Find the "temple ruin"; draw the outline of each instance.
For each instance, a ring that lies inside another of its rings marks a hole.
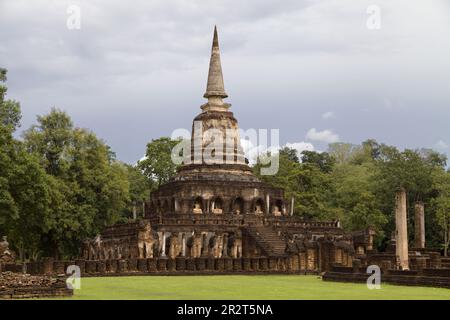
[[[224,87],[217,30],[215,27],[205,97],[208,101],[200,107],[201,112],[194,118],[191,139],[188,143],[187,152],[183,154],[183,163],[175,176],[151,194],[145,206],[144,218],[132,222],[108,227],[93,239],[87,239],[83,244],[78,259],[71,261],[56,261],[49,257],[37,262],[29,262],[24,265],[11,263],[11,259],[3,263],[3,270],[19,272],[24,268],[31,274],[64,274],[68,266],[77,265],[83,276],[192,273],[197,274],[250,273],[272,273],[317,274],[325,272],[324,280],[348,281],[359,281],[367,278],[365,271],[368,265],[377,265],[382,269],[385,278],[397,283],[445,286],[450,287],[450,259],[441,257],[439,251],[425,248],[425,211],[423,203],[415,203],[415,246],[408,248],[407,211],[407,192],[401,188],[396,194],[395,224],[396,228],[392,240],[385,252],[378,252],[374,247],[375,232],[370,228],[356,232],[345,232],[338,221],[306,221],[301,217],[294,215],[294,200],[286,198],[283,189],[273,187],[263,182],[254,175],[245,158],[240,142],[238,122],[230,110],[231,105],[222,101],[228,97]],[[5,259],[5,251],[0,243],[0,258]]]
[[[274,260],[293,270],[312,271],[328,270],[332,263],[351,265],[355,252],[351,236],[343,231],[338,221],[320,222],[307,222],[293,215],[293,202],[285,199],[283,190],[262,182],[255,176],[247,163],[241,147],[237,121],[230,109],[231,105],[222,101],[228,97],[224,87],[217,28],[214,32],[206,92],[204,96],[208,101],[200,107],[202,112],[193,119],[191,149],[175,177],[150,195],[150,200],[146,205],[145,221],[107,228],[100,236],[84,245],[83,258],[89,260],[160,258],[172,259],[221,258],[240,259],[265,258]],[[228,139],[234,143],[213,150],[212,161],[205,156],[211,143],[218,140],[222,142]],[[367,243],[358,243],[361,251],[369,250],[370,236]]]
[[[142,221],[109,227],[98,237],[85,243],[82,259],[86,260],[85,267],[90,272],[136,271],[153,272],[272,272],[317,273],[331,271],[335,268],[348,268],[355,271],[373,264],[379,265],[383,270],[400,270],[436,268],[441,266],[440,256],[436,251],[424,249],[424,204],[416,203],[416,247],[412,253],[408,248],[406,191],[402,189],[396,194],[396,231],[391,245],[386,252],[378,253],[373,244],[375,233],[371,228],[347,234],[342,228],[339,221],[310,222],[293,215],[294,199],[286,199],[282,189],[273,187],[259,180],[253,173],[246,160],[241,147],[237,121],[230,109],[231,105],[223,101],[228,95],[225,90],[221,64],[217,28],[214,32],[206,91],[203,96],[208,101],[200,107],[201,111],[193,120],[190,144],[182,166],[171,180],[152,193],[145,207],[145,216]],[[222,141],[235,142],[229,144]]]

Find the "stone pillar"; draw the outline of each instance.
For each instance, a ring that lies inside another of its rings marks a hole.
[[[415,207],[415,247],[418,248],[425,248],[425,232],[424,203],[422,202],[416,202]]]
[[[185,257],[186,255],[186,236],[183,232],[182,237],[182,256]]]
[[[166,252],[165,254],[166,248],[166,236],[165,232],[162,232],[162,248],[161,257],[166,257]]]
[[[208,234],[202,233],[202,239],[201,246],[199,254],[199,256],[207,257],[209,254],[209,241]]]
[[[271,214],[270,209],[270,198],[269,194],[266,194],[266,206],[265,213],[267,214]]]
[[[223,239],[223,243],[222,256],[224,257],[228,257],[228,234],[224,234]]]
[[[407,223],[407,211],[406,196],[406,192],[403,188],[398,190],[396,194],[396,210],[395,214],[396,226],[396,254],[399,260],[399,265],[402,270],[409,270],[408,251],[408,246]]]

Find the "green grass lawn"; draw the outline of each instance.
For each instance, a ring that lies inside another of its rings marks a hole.
[[[81,289],[75,291],[73,299],[184,299],[192,300],[211,299],[217,300],[222,299],[266,299],[270,300],[281,299],[443,299],[450,300],[450,289],[400,286],[385,284],[378,290],[369,290],[365,284],[354,284],[323,281],[316,276],[290,275],[263,275],[247,276],[241,275],[225,276],[148,276],[114,277],[82,278]]]

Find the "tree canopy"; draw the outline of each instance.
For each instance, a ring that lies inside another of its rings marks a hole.
[[[150,182],[155,182],[158,187],[169,180],[177,172],[178,165],[173,162],[171,155],[174,148],[181,140],[173,140],[168,137],[162,137],[158,139],[154,139],[147,144],[146,155],[144,159],[139,161],[138,166],[145,174]]]
[[[13,134],[20,124],[21,114],[19,103],[11,100],[5,100],[6,88],[3,84],[0,88],[0,160],[2,164],[0,168],[0,233],[8,235],[14,248],[18,250],[21,258],[35,258],[39,255],[49,255],[57,257],[67,257],[76,256],[83,240],[101,231],[104,227],[129,218],[133,201],[144,201],[150,190],[146,177],[136,168],[117,161],[110,147],[91,131],[75,127],[69,115],[61,110],[54,108],[46,115],[37,116],[37,123],[23,133],[23,140],[14,139]],[[0,80],[4,82],[6,78],[6,71],[1,69]]]
[[[260,178],[274,186],[284,188],[287,196],[295,199],[294,213],[307,219],[340,219],[344,228],[351,231],[372,227],[377,231],[377,240],[380,247],[386,244],[395,228],[394,214],[395,210],[395,192],[400,188],[406,188],[408,196],[409,224],[409,237],[412,242],[414,235],[414,204],[418,201],[424,202],[426,217],[426,233],[427,245],[431,247],[443,247],[447,252],[450,236],[450,174],[446,169],[446,157],[432,150],[424,149],[410,150],[412,149],[399,150],[395,147],[379,143],[372,139],[357,145],[345,143],[331,143],[327,152],[303,151],[301,155],[297,155],[295,150],[284,149],[280,150],[280,169],[275,176],[260,176]],[[259,174],[261,165],[257,164],[254,168],[256,174]]]

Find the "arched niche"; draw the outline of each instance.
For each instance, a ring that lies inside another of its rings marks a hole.
[[[211,209],[212,213],[217,214],[222,214],[223,212],[224,206],[224,202],[221,197],[217,197],[212,201],[211,205]]]
[[[203,212],[203,201],[202,197],[198,196],[193,200],[192,211],[195,214],[202,214]]]
[[[270,211],[272,215],[277,216],[281,216],[283,213],[283,201],[279,199],[275,199],[271,204],[271,206]]]
[[[233,214],[237,214],[237,215],[245,213],[244,212],[244,202],[243,198],[239,197],[238,197],[234,199],[231,210]]]
[[[262,198],[258,198],[254,200],[253,213],[259,215],[260,215],[264,214],[264,210],[265,206],[264,200]]]

